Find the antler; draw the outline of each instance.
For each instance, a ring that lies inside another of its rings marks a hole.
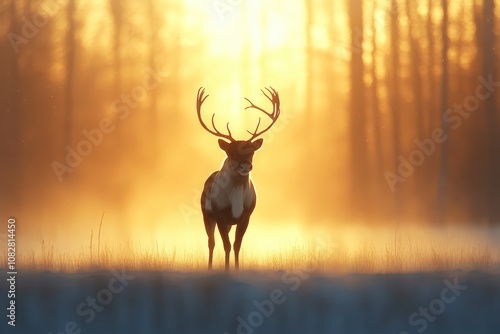
[[[196,105],[197,109],[197,115],[200,123],[204,129],[215,136],[227,139],[232,142],[236,141],[235,140],[232,136],[231,132],[229,128],[229,121],[226,126],[228,133],[227,135],[222,133],[216,128],[214,119],[215,115],[215,112],[212,116],[211,121],[213,129],[214,130],[212,130],[206,126],[202,119],[201,114],[201,107],[203,103],[209,95],[204,96],[205,89],[201,86],[198,91],[197,97],[197,101]]]
[[[246,131],[252,135],[249,141],[250,141],[261,135],[270,129],[274,125],[278,118],[280,114],[280,104],[279,95],[277,91],[271,87],[265,87],[270,96],[267,95],[265,91],[261,89],[262,92],[273,105],[273,109],[272,114],[259,107],[255,105],[247,98],[244,98],[251,104],[245,108],[245,110],[251,108],[256,109],[262,112],[269,117],[272,121],[270,125],[262,131],[258,132],[261,120],[261,117],[260,117],[254,132]]]

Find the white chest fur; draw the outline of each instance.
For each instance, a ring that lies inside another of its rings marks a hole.
[[[212,186],[210,195],[207,199],[205,206],[207,210],[212,210],[212,204],[215,204],[217,207],[222,209],[230,206],[233,218],[240,218],[244,210],[249,207],[255,199],[255,192],[251,181],[249,179],[248,183],[230,184],[232,183],[224,184],[218,181],[216,179]]]

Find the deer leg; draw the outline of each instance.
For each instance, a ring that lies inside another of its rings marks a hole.
[[[208,269],[210,270],[212,269],[213,251],[215,246],[215,242],[214,233],[216,222],[207,218],[204,218],[205,227],[208,238],[209,257],[208,264]]]
[[[248,218],[247,220],[237,226],[235,236],[234,248],[235,264],[235,269],[239,271],[239,253],[241,248],[242,240],[248,226]]]
[[[229,271],[229,261],[231,248],[231,244],[229,238],[229,228],[227,228],[227,225],[217,224],[223,243],[225,252],[225,272]]]

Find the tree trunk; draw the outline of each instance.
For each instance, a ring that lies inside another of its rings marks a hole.
[[[19,63],[20,57],[18,52],[14,52],[10,43],[6,37],[0,42],[2,50],[6,50],[8,52],[0,52],[0,76],[2,79],[0,83],[0,130],[2,134],[2,141],[0,144],[0,169],[2,172],[2,177],[0,177],[0,211],[3,219],[7,219],[9,214],[14,214],[19,211],[22,189],[22,141],[21,143],[22,134],[21,111]],[[17,12],[16,1],[11,1],[7,8],[6,6],[4,16],[10,16],[10,27],[8,31],[19,36],[21,35]]]
[[[377,1],[375,0],[373,4],[371,27],[372,31],[371,36],[372,49],[371,54],[371,77],[372,81],[370,89],[371,93],[371,110],[373,114],[374,155],[374,171],[372,174],[374,175],[371,194],[372,211],[378,215],[386,216],[388,207],[386,201],[381,199],[379,193],[380,189],[386,189],[386,185],[382,183],[385,180],[380,176],[384,175],[382,136],[381,130],[382,126],[380,106],[379,87],[379,80],[377,76],[377,54],[379,51],[377,43],[377,22],[374,14],[377,7]]]
[[[448,35],[448,0],[441,0],[443,13],[442,26],[442,40],[443,44],[442,51],[442,71],[441,104],[441,128],[444,132],[444,137],[448,137],[448,123],[444,121],[443,117],[448,107],[448,50],[449,46]],[[445,220],[446,210],[447,175],[448,167],[447,169],[448,161],[448,139],[441,144],[441,150],[439,170],[438,183],[437,219],[438,224],[443,224]]]
[[[306,132],[308,136],[312,133],[313,117],[312,110],[314,110],[314,94],[313,90],[314,66],[314,50],[312,40],[312,34],[311,30],[313,22],[313,5],[312,0],[305,0],[306,10],[305,28],[306,34],[306,71],[307,75],[306,90],[306,103],[307,109],[309,113],[306,117]]]
[[[434,30],[433,17],[432,19],[433,1],[435,0],[428,0],[427,27],[428,51],[428,85],[429,89],[428,104],[429,105],[427,114],[426,125],[427,130],[433,129],[436,125],[434,117],[436,113],[436,100],[435,67],[435,47]],[[430,174],[425,176],[430,177]]]
[[[156,60],[157,45],[159,42],[158,37],[158,33],[160,29],[160,24],[159,24],[156,10],[152,0],[148,0],[148,9],[150,28],[150,39],[148,64],[150,69],[155,72],[158,71]],[[150,137],[152,156],[155,157],[158,149],[158,117],[157,113],[158,95],[158,89],[154,89],[148,93],[150,93],[150,106],[149,104],[150,121],[149,126],[151,139]]]
[[[485,109],[488,125],[488,159],[489,165],[488,176],[488,218],[490,225],[500,220],[500,177],[499,173],[500,169],[499,146],[498,137],[496,133],[498,127],[496,113],[496,103],[495,94],[498,92],[493,92],[484,102]],[[483,9],[483,78],[488,79],[491,75],[492,81],[496,82],[495,49],[495,35],[494,31],[495,27],[495,5],[494,0],[484,0]]]
[[[396,0],[391,0],[391,7],[390,34],[390,41],[391,49],[389,69],[390,105],[390,111],[392,122],[392,134],[394,161],[394,170],[398,171],[399,161],[399,157],[401,152],[400,143],[401,138],[400,135],[400,89],[399,70],[400,66],[399,49],[399,24],[398,5]],[[402,197],[401,184],[397,184],[394,190],[394,210],[397,223],[399,222],[403,201]]]
[[[122,18],[123,14],[122,0],[110,0],[111,11],[114,27],[113,38],[114,48],[113,46],[114,68],[114,92],[115,96],[119,96],[121,91],[121,44],[122,26],[123,22]]]
[[[414,116],[417,127],[417,138],[422,141],[428,133],[425,129],[424,122],[424,114],[428,112],[424,106],[423,88],[422,79],[420,68],[421,56],[421,52],[417,38],[415,36],[415,22],[413,18],[414,8],[412,5],[414,1],[406,0],[406,9],[408,21],[408,37],[410,45],[411,82],[413,102],[409,107],[411,112]],[[415,175],[416,180],[414,192],[413,196],[419,199],[418,202],[420,207],[418,211],[424,214],[426,210],[424,209],[428,207],[427,199],[429,198],[427,189],[426,178],[425,172],[430,168],[429,164],[425,164],[420,172]],[[426,220],[429,218],[424,215],[417,218]]]
[[[354,214],[354,218],[363,218],[364,214],[363,210],[367,207],[366,203],[367,173],[366,135],[365,104],[365,86],[363,78],[364,72],[364,65],[362,57],[363,53],[362,47],[363,37],[363,5],[362,0],[348,0],[349,20],[351,35],[351,43],[352,49],[351,53],[350,70],[351,91],[350,92],[350,142],[351,146],[350,150],[351,178],[351,209]]]
[[[67,40],[66,67],[66,80],[65,87],[66,85],[65,100],[64,131],[64,139],[63,158],[65,157],[66,151],[66,145],[72,146],[72,129],[73,107],[73,96],[74,68],[75,46],[75,0],[69,0],[67,7],[67,19],[68,23]]]
[[[408,33],[410,45],[411,72],[412,76],[413,105],[417,125],[418,135],[419,138],[424,138],[424,133],[423,116],[424,110],[423,103],[422,82],[420,68],[420,51],[418,42],[414,35],[413,24],[412,9],[410,5],[411,1],[410,0],[406,0],[406,6],[408,21]]]

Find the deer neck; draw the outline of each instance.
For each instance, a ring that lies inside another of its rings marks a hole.
[[[216,185],[222,193],[229,195],[234,192],[239,190],[246,191],[250,186],[250,180],[249,175],[244,176],[239,174],[238,172],[234,172],[226,168],[222,168],[216,177],[215,182]]]
[[[230,206],[233,218],[240,218],[246,208],[248,208],[255,199],[255,193],[248,174],[245,176],[239,174],[238,172],[234,172],[229,166],[229,163],[226,161],[214,180],[212,191],[213,197],[212,199],[218,208],[222,209]]]
[[[249,175],[241,175],[235,168],[231,168],[231,162],[228,158],[224,162],[222,167],[219,173],[220,178],[226,180],[226,182],[230,187],[233,186],[248,186],[250,180]]]

